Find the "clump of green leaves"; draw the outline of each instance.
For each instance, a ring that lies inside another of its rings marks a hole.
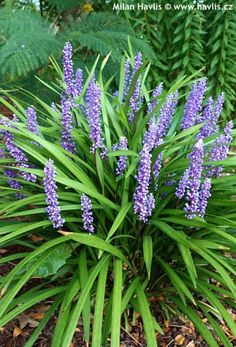
[[[121,64],[119,89],[114,95],[110,93],[111,79],[105,81],[103,73],[108,57],[101,64],[98,82],[101,93],[101,129],[107,151],[105,159],[101,158],[98,150],[91,154],[91,141],[89,117],[86,111],[88,100],[85,96],[95,71],[97,60],[85,80],[80,94],[75,97],[71,111],[74,126],[72,134],[76,147],[74,154],[61,147],[62,116],[60,104],[52,107],[35,96],[40,125],[38,135],[29,131],[26,122],[26,113],[19,100],[4,92],[11,99],[13,104],[1,97],[1,102],[9,107],[20,121],[0,126],[1,131],[7,131],[15,138],[15,143],[27,156],[31,167],[21,167],[6,156],[1,161],[0,247],[22,244],[28,247],[29,251],[2,257],[1,263],[18,260],[16,266],[1,281],[0,326],[4,325],[21,313],[42,300],[54,297],[54,304],[26,342],[25,347],[33,346],[52,313],[57,310],[58,317],[52,341],[52,347],[70,347],[79,318],[82,317],[85,341],[95,347],[109,345],[115,347],[120,345],[120,327],[129,319],[132,312],[140,312],[148,347],[157,347],[157,335],[163,331],[156,319],[149,297],[162,295],[164,300],[157,303],[155,309],[167,317],[175,312],[188,316],[209,346],[218,347],[217,336],[227,347],[232,344],[219,324],[223,320],[235,335],[236,325],[225,305],[235,306],[235,261],[231,255],[235,252],[236,238],[234,232],[236,223],[235,204],[236,177],[235,172],[235,152],[222,162],[210,162],[205,158],[204,167],[224,165],[224,171],[219,177],[212,180],[213,188],[205,218],[186,219],[183,209],[184,202],[176,198],[175,191],[179,180],[189,163],[188,156],[196,142],[196,136],[202,127],[202,122],[181,132],[180,127],[183,114],[182,106],[177,108],[170,127],[163,140],[152,153],[152,164],[162,151],[164,164],[160,170],[157,190],[151,186],[156,206],[148,223],[142,223],[133,212],[133,196],[137,183],[137,172],[146,129],[152,115],[146,113],[151,101],[157,101],[153,114],[158,118],[167,95],[189,85],[191,78],[179,79],[168,93],[163,92],[153,100],[146,84],[149,68],[144,64],[137,69],[124,98],[126,79],[124,60]],[[49,159],[53,159],[57,173],[55,177],[61,210],[65,223],[62,230],[54,229],[45,211],[45,193],[43,185],[44,167]],[[7,168],[34,173],[38,177],[36,182],[26,182],[20,175],[16,180],[22,184],[24,198],[16,201],[15,196],[16,190],[9,187],[3,171]],[[83,228],[80,198],[84,193],[92,200],[95,234],[89,235]],[[138,84],[140,102],[133,124],[129,119],[132,97],[137,91]],[[120,177],[116,175],[117,162],[121,156],[127,156],[127,168]],[[48,88],[66,96],[65,81],[48,84]],[[34,276],[41,277],[42,283],[21,293],[22,288]],[[128,150],[114,149],[113,145],[118,142],[123,134],[128,139]],[[44,239],[37,247],[30,238],[31,233],[39,235]],[[207,317],[215,332],[209,331],[202,321],[201,314]],[[215,133],[210,137],[204,139],[205,147],[210,146],[219,133]],[[166,185],[167,179],[174,179],[174,183]],[[55,63],[55,67],[61,77],[61,71]]]

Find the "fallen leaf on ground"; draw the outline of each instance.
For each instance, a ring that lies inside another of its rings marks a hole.
[[[16,326],[14,329],[13,333],[13,337],[16,337],[20,335],[21,333],[22,335],[22,329]]]
[[[32,318],[28,315],[22,314],[18,317],[20,328],[23,329],[28,325],[33,328],[37,327],[39,325],[39,321]]]
[[[5,254],[7,251],[7,249],[0,249],[0,254]]]
[[[185,336],[181,334],[180,334],[176,336],[175,339],[175,344],[178,346],[184,345],[183,344],[185,340]]]
[[[186,346],[187,347],[195,347],[195,345],[194,341],[190,341]]]
[[[38,312],[36,313],[30,314],[30,316],[33,320],[34,319],[38,321],[42,319],[43,319],[43,318],[45,314],[42,312]]]
[[[32,241],[37,242],[43,241],[45,239],[43,237],[33,234],[30,238]]]

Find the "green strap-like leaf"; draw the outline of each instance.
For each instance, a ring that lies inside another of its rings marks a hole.
[[[112,312],[111,333],[111,347],[116,347],[120,345],[120,330],[121,314],[121,310],[122,288],[122,262],[120,259],[116,259],[114,265],[114,283],[112,299]]]
[[[138,303],[139,308],[142,319],[144,325],[144,329],[147,343],[147,347],[157,347],[157,340],[155,335],[155,331],[153,322],[153,318],[149,307],[145,293],[140,283],[139,282],[136,288],[136,291]]]

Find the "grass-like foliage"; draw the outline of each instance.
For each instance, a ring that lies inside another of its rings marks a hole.
[[[18,244],[26,246],[26,251],[2,257],[1,263],[16,262],[15,266],[1,281],[0,326],[4,325],[25,310],[46,299],[53,298],[54,303],[26,343],[26,347],[32,347],[55,310],[58,316],[51,346],[56,347],[69,347],[79,320],[82,316],[84,339],[94,347],[120,345],[120,328],[130,320],[133,312],[140,312],[148,347],[158,346],[157,337],[163,330],[155,318],[160,311],[166,319],[175,312],[188,316],[210,347],[217,347],[220,339],[224,346],[233,346],[221,326],[222,320],[235,335],[236,326],[226,306],[236,307],[235,262],[232,256],[236,246],[235,228],[236,224],[235,203],[236,188],[235,153],[228,150],[234,134],[231,122],[222,130],[217,124],[222,108],[224,96],[204,101],[205,78],[192,84],[191,78],[182,77],[168,92],[163,91],[161,83],[152,93],[144,85],[150,69],[139,54],[128,61],[121,60],[119,89],[115,92],[110,87],[112,79],[104,80],[103,73],[108,57],[102,62],[99,75],[95,78],[94,73],[98,59],[86,78],[79,69],[74,76],[71,58],[71,47],[68,43],[64,49],[64,73],[55,65],[59,75],[58,81],[46,85],[61,96],[61,104],[48,105],[33,94],[34,107],[23,108],[20,101],[6,92],[12,103],[1,97],[1,102],[10,108],[14,115],[11,121],[1,116],[1,157],[0,248]],[[190,90],[185,107],[178,106],[178,92],[189,85]],[[202,312],[214,329],[209,331],[201,319]],[[36,246],[31,234],[40,236],[41,240]],[[41,278],[34,283],[30,279]]]

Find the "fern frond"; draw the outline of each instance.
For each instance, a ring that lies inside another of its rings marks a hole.
[[[29,31],[37,30],[37,28],[42,28],[49,29],[49,25],[47,21],[43,19],[40,15],[29,10],[18,9],[16,8],[7,7],[5,8],[1,8],[0,13],[0,30],[1,34],[7,38],[15,34],[22,33]]]
[[[151,60],[155,60],[155,55],[153,50],[145,39],[138,38],[134,31],[127,21],[120,17],[107,13],[102,13],[100,12],[82,16],[82,19],[78,21],[70,21],[67,28],[61,36],[69,38],[74,42],[77,43],[82,47],[87,49],[95,53],[99,53],[105,56],[108,52],[112,52],[111,58],[115,61],[119,60],[125,49],[128,50],[128,38],[129,36],[134,52],[141,51],[145,53],[145,56]]]
[[[47,4],[52,6],[56,6],[58,10],[62,10],[62,11],[71,9],[77,7],[78,7],[79,3],[78,0],[47,0]]]
[[[37,69],[47,63],[50,55],[56,52],[59,46],[55,46],[55,39],[45,31],[43,41],[40,35],[35,34],[32,36],[28,34],[15,36],[8,40],[7,44],[3,45],[0,49],[0,69],[1,73],[5,78],[7,80],[13,80],[20,76],[26,76],[30,72]]]

